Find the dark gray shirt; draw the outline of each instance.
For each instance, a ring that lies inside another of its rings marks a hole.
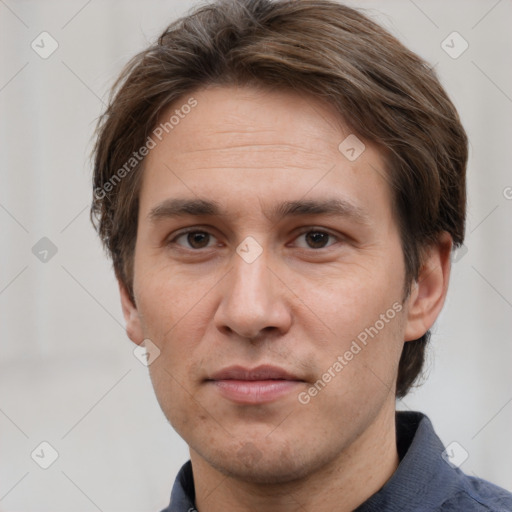
[[[485,480],[467,475],[450,463],[443,444],[435,433],[429,419],[420,412],[396,412],[397,446],[400,462],[396,471],[381,489],[357,508],[354,512],[400,512],[404,511],[427,512],[441,511],[446,512],[512,512],[512,493]],[[173,486],[170,505],[163,512],[195,512],[195,493],[191,463],[189,460],[181,469]]]

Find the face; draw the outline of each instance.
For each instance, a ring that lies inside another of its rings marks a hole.
[[[138,343],[147,338],[161,351],[149,368],[152,382],[163,412],[197,457],[225,474],[257,482],[283,482],[304,476],[335,459],[368,430],[385,409],[394,409],[394,384],[404,339],[423,334],[408,332],[408,303],[403,303],[404,265],[398,229],[392,214],[392,198],[385,179],[383,155],[366,140],[364,151],[354,160],[362,146],[340,145],[350,134],[326,106],[313,99],[288,92],[263,92],[253,88],[211,87],[192,94],[197,103],[151,151],[146,160],[141,191],[134,265],[134,307],[123,297],[130,338]],[[188,97],[173,105],[163,118],[188,101]]]

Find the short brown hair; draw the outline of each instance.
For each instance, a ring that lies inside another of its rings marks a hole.
[[[400,231],[406,272],[406,292],[421,269],[421,249],[435,242],[441,231],[449,232],[457,248],[464,239],[466,198],[465,173],[467,158],[467,138],[455,108],[440,84],[432,68],[381,27],[358,11],[330,0],[221,0],[201,7],[170,25],[154,44],[134,57],[126,66],[113,88],[108,107],[98,122],[94,167],[94,195],[90,216],[112,260],[116,274],[133,298],[133,261],[137,227],[139,185],[144,160],[134,160],[131,168],[125,165],[144,144],[164,109],[181,97],[207,85],[256,85],[269,88],[278,87],[309,94],[328,102],[354,133],[382,148],[386,161],[386,176],[393,193],[393,208]],[[425,348],[430,336],[429,331],[419,339],[405,343],[399,365],[396,396],[404,397],[422,369]]]

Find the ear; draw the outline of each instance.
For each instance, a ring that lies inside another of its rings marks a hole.
[[[450,273],[451,262],[452,238],[447,232],[443,232],[439,237],[436,243],[426,249],[418,277],[414,283],[408,301],[408,310],[404,341],[409,341],[418,339],[422,336],[431,328],[442,309],[447,292]]]
[[[136,306],[131,299],[124,283],[118,279],[118,283],[120,294],[122,309],[126,324],[126,332],[131,341],[138,345],[144,340],[144,337],[139,314]]]

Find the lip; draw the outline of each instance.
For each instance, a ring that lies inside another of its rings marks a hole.
[[[237,365],[225,368],[215,373],[206,380],[238,380],[247,381],[270,380],[278,380],[303,381],[299,377],[292,374],[282,368],[270,365],[261,365],[252,369],[248,369]]]
[[[258,404],[274,401],[288,394],[304,382],[303,380],[287,371],[282,368],[268,365],[263,365],[252,369],[248,369],[240,366],[232,366],[221,370],[213,374],[206,382],[214,387],[221,395],[230,400],[242,404]]]

